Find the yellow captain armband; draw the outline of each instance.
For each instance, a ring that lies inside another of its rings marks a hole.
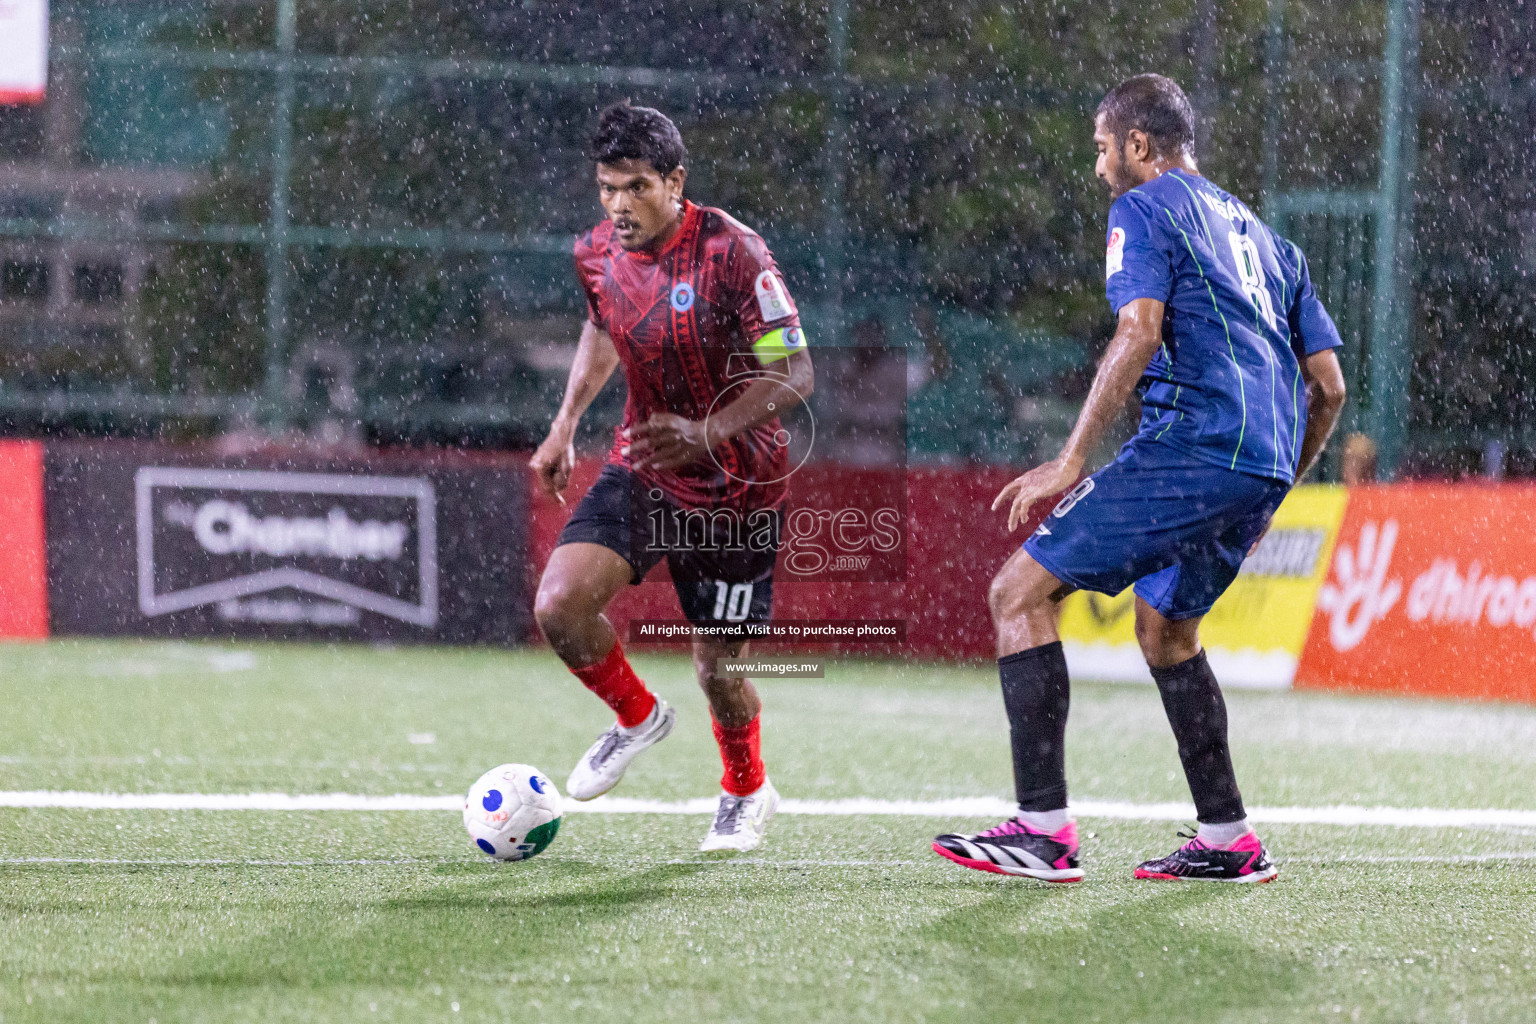
[[[806,340],[803,330],[798,327],[788,327],[773,330],[753,342],[753,350],[761,364],[768,365],[787,358],[793,353],[803,350],[806,346]]]

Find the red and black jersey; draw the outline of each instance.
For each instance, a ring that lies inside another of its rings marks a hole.
[[[744,375],[760,368],[752,344],[772,332],[784,329],[799,342],[799,317],[764,239],[722,211],[685,202],[682,226],[658,251],[627,251],[612,237],[612,222],[604,221],[576,240],[575,266],[587,299],[591,322],[612,337],[628,383],[628,403],[607,462],[629,468],[625,450],[629,428],[661,410],[698,421],[739,395]],[[684,507],[766,508],[777,504],[786,492],[787,454],[777,417],[729,440],[698,461],[674,471],[640,473],[640,484],[659,488],[668,499]]]

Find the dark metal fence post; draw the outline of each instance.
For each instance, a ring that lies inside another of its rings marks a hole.
[[[827,138],[823,170],[826,219],[823,258],[828,285],[826,326],[839,340],[843,332],[843,303],[846,268],[845,257],[847,237],[844,200],[847,181],[848,149],[847,103],[848,0],[831,0],[828,13],[829,79]]]
[[[1369,408],[1366,414],[1366,430],[1378,445],[1380,473],[1385,480],[1395,475],[1405,447],[1409,411],[1413,351],[1411,298],[1412,264],[1412,205],[1411,180],[1416,161],[1416,88],[1419,71],[1419,27],[1421,0],[1389,0],[1382,82],[1382,131],[1375,240],[1375,269],[1369,355]]]
[[[1272,208],[1278,187],[1281,110],[1284,83],[1287,77],[1285,64],[1287,47],[1284,32],[1286,0],[1268,0],[1268,19],[1266,28],[1264,54],[1265,78],[1265,107],[1261,159],[1261,190],[1266,216],[1273,221],[1276,211]]]
[[[294,95],[294,57],[296,45],[296,0],[277,0],[275,91],[271,135],[271,184],[265,249],[267,281],[265,301],[266,337],[264,398],[267,424],[270,431],[277,434],[288,427],[286,392],[288,340],[289,265],[289,186]]]

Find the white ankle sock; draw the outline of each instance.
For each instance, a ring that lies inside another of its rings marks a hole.
[[[1026,811],[1020,808],[1016,813],[1016,817],[1032,828],[1050,835],[1057,832],[1073,819],[1067,807],[1048,811]]]
[[[1226,847],[1251,831],[1246,817],[1235,822],[1218,824],[1200,823],[1198,827],[1197,836],[1202,842],[1215,847]]]

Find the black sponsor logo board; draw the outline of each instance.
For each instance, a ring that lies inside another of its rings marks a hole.
[[[55,634],[120,635],[513,644],[530,639],[525,472],[521,460],[402,454],[352,460],[273,452],[226,457],[210,451],[123,442],[55,442],[44,452],[50,619]]]

